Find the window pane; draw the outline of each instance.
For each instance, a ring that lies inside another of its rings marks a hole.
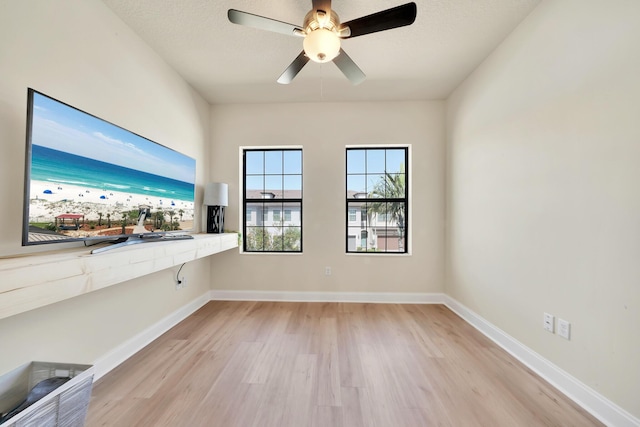
[[[405,156],[405,150],[401,149],[391,149],[386,151],[386,172],[391,173],[396,173],[400,172],[404,170]]]
[[[359,213],[363,207],[364,209],[365,207],[365,203],[360,201],[357,202],[353,201],[349,201],[347,207],[349,211],[353,210],[354,212]],[[359,220],[359,214],[357,220]]]
[[[261,213],[263,204],[261,203],[247,203],[246,205],[246,209],[247,211],[251,210],[255,217],[255,212]]]
[[[260,197],[259,193],[263,191],[263,176],[246,176],[246,197],[251,198]]]
[[[368,216],[366,208],[363,208],[361,212],[361,217],[360,226],[362,230],[361,236],[362,235],[368,234],[371,229],[372,225],[372,219],[374,219]],[[363,233],[366,231],[368,233]],[[363,247],[365,246],[363,243]]]
[[[363,229],[360,233],[360,242],[361,250],[366,251],[370,248],[369,243],[369,232],[367,229]]]
[[[387,247],[387,239],[383,231],[382,233],[377,235],[376,242],[376,244],[374,248],[376,251],[381,251],[386,252],[388,248]]]
[[[302,174],[302,155],[301,151],[284,151],[284,174]]]
[[[387,226],[400,227],[404,227],[404,220],[406,217],[405,210],[406,212],[406,204],[403,202],[389,202],[387,203],[372,203],[368,206],[370,211],[378,215],[378,222]]]
[[[273,212],[273,221],[276,222],[280,222],[281,220],[281,210],[279,209],[274,209]]]
[[[263,227],[246,227],[246,235],[244,240],[245,246],[245,250],[252,251],[263,251],[267,250],[270,245],[270,239],[268,234]]]
[[[283,173],[283,165],[282,161],[283,157],[283,151],[265,151],[265,174],[279,174],[279,175]]]
[[[349,235],[358,235],[358,243],[360,238],[360,230],[366,230],[367,226],[367,209],[365,204],[359,203],[349,203],[348,211],[350,212],[348,226],[349,231]],[[359,230],[356,234],[355,230]],[[360,246],[359,242],[357,246]]]
[[[246,151],[245,154],[246,169],[245,174],[264,174],[263,164],[264,162],[263,151]]]
[[[301,227],[281,227],[278,229],[273,230],[272,239],[273,250],[290,251],[299,251],[301,242]]]
[[[403,202],[389,202],[387,210],[387,222],[389,226],[393,225],[397,227],[400,233],[403,235],[406,224],[406,204]]]
[[[285,209],[284,212],[284,221],[287,222],[291,222],[292,220],[292,210],[290,209]]]
[[[381,174],[371,174],[367,176],[367,191],[368,197],[373,198],[385,198],[385,175]]]
[[[385,211],[386,221],[379,229],[378,236],[384,240],[387,251],[398,252],[403,252],[406,232],[406,204],[403,202],[390,202],[381,207],[381,211]]]
[[[301,227],[301,204],[298,202],[293,202],[284,204],[285,220],[287,222],[286,226],[294,226]],[[289,219],[287,219],[287,212],[289,212],[288,215]]]
[[[385,150],[375,149],[370,149],[366,151],[366,171],[368,174],[375,173],[384,173],[385,169]]]
[[[267,175],[264,177],[265,181],[265,191],[275,194],[270,198],[281,198],[282,196],[283,183],[283,179],[282,175],[270,176],[272,175]]]
[[[365,150],[353,149],[349,149],[347,152],[347,174],[353,174],[357,173],[364,174],[365,172]]]
[[[366,179],[365,175],[347,175],[347,185],[348,197],[358,197],[357,194],[366,194]]]
[[[287,194],[284,196],[287,198],[301,198],[302,183],[302,179],[301,175],[284,175],[284,189]],[[291,190],[295,193],[290,193]]]
[[[381,251],[392,252],[404,252],[404,239],[398,234],[397,230],[393,229],[388,229],[386,230],[381,230],[377,237],[377,250]]]
[[[405,174],[390,174],[385,177],[385,198],[404,198],[406,190],[405,185]]]
[[[361,249],[361,242],[360,238],[361,228],[359,227],[348,227],[348,240],[347,244],[350,251],[357,251],[360,246]]]
[[[246,246],[247,250],[258,251],[281,251],[296,252],[300,251],[301,245],[301,227],[247,227],[247,231]]]

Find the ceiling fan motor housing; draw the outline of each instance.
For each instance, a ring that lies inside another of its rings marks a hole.
[[[332,10],[327,11],[317,10],[312,10],[305,15],[304,26],[306,35],[302,45],[306,54],[313,62],[323,63],[331,61],[340,53],[340,46],[339,27],[340,23],[338,15]]]

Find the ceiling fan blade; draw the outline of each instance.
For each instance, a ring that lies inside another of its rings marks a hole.
[[[343,49],[340,49],[340,52],[337,57],[332,60],[336,65],[351,82],[353,85],[357,85],[361,83],[365,80],[366,76],[362,71],[355,63],[346,53]]]
[[[281,75],[278,79],[277,82],[281,84],[289,84],[302,69],[306,65],[309,60],[304,51],[302,51],[287,68]]]
[[[400,27],[412,24],[415,20],[417,12],[416,3],[412,2],[406,4],[382,11],[346,22],[341,25],[341,28],[349,27],[351,34],[342,38],[351,38],[372,33]]]
[[[298,26],[257,15],[233,9],[228,9],[228,18],[230,22],[237,24],[255,28],[263,30],[275,32],[287,35],[305,35],[304,30]]]

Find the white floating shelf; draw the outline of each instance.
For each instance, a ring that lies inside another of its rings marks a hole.
[[[98,254],[89,254],[92,248],[86,247],[42,253],[0,258],[0,319],[24,312],[100,289],[237,247],[239,238],[234,232],[223,234],[194,234],[194,239],[163,242],[153,242],[127,246]]]

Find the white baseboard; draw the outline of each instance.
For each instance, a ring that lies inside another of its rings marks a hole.
[[[94,382],[129,358],[153,341],[186,318],[197,310],[211,300],[209,291],[199,297],[165,317],[141,332],[121,344],[98,359],[94,363]]]
[[[444,299],[445,305],[474,327],[540,376],[595,417],[608,426],[623,427],[640,427],[640,419],[635,417],[580,381],[501,330],[453,298],[445,294]]]
[[[294,302],[335,302],[380,303],[433,304],[444,304],[444,299],[445,295],[441,293],[399,293],[377,292],[302,292],[280,291],[247,291],[225,290],[211,290],[211,300],[242,301],[271,301]]]

